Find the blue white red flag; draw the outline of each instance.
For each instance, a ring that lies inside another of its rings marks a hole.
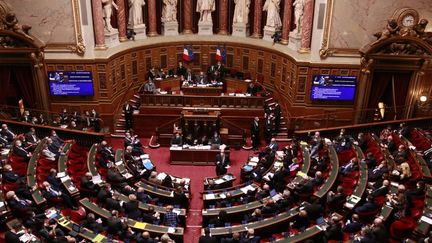
[[[184,48],[183,55],[183,59],[184,61],[189,62],[193,61],[194,56],[193,51],[191,46],[185,46]]]

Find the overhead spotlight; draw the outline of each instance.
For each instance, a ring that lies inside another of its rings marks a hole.
[[[427,96],[423,95],[421,96],[419,97],[421,98],[419,98],[422,103],[423,101],[423,103],[427,101],[428,97],[427,99]]]

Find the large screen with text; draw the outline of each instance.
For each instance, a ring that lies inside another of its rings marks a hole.
[[[92,96],[94,95],[92,75],[91,71],[49,71],[48,74],[49,83],[49,87],[51,95],[56,96]]]
[[[356,85],[357,77],[353,76],[341,76],[319,75],[314,75],[313,80],[311,92],[311,101],[318,100],[326,101],[324,100],[333,101],[353,101],[355,97]]]

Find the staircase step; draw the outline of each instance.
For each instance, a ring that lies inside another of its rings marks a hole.
[[[119,121],[117,122],[125,122],[125,119],[121,118],[117,120]],[[282,125],[282,122],[281,123]]]
[[[137,104],[138,102],[138,101],[134,99],[132,99],[128,100],[132,103]]]
[[[268,103],[268,106],[274,106],[275,104],[275,102],[271,102],[273,103]]]
[[[281,131],[287,131],[289,129],[286,127],[282,127],[278,129]]]
[[[288,136],[288,133],[287,132],[280,132],[275,135],[277,136],[286,136],[284,137]]]
[[[140,99],[140,95],[138,94],[134,94],[134,96],[133,97],[137,99]]]
[[[274,139],[278,142],[290,142],[293,140],[290,138],[276,138]]]
[[[111,133],[111,137],[118,138],[123,138],[126,136],[124,134],[116,133]]]
[[[265,102],[269,102],[273,100],[273,97],[270,97],[266,99],[265,98]]]
[[[116,126],[117,128],[122,127],[120,128],[124,128],[125,124],[121,124],[117,123]]]
[[[118,133],[124,133],[127,131],[124,129],[115,129],[115,132]]]

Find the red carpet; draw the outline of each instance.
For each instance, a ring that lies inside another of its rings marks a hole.
[[[144,151],[149,154],[153,163],[157,168],[157,172],[166,172],[172,175],[189,178],[191,179],[191,187],[192,197],[190,203],[190,208],[187,219],[187,225],[185,230],[184,241],[188,243],[198,242],[202,225],[202,220],[201,211],[203,207],[203,203],[201,193],[203,190],[203,181],[204,177],[209,177],[216,176],[215,166],[199,166],[177,165],[170,165],[169,147],[162,147],[157,149],[152,149],[148,148]],[[240,167],[246,162],[249,155],[253,156],[253,151],[237,150],[231,149],[230,152],[231,166],[228,170],[228,173],[232,173],[237,179],[234,183],[234,185],[240,183]],[[111,139],[111,143],[114,149],[123,148],[123,139]],[[148,144],[148,140],[142,139],[141,140],[143,144]]]

